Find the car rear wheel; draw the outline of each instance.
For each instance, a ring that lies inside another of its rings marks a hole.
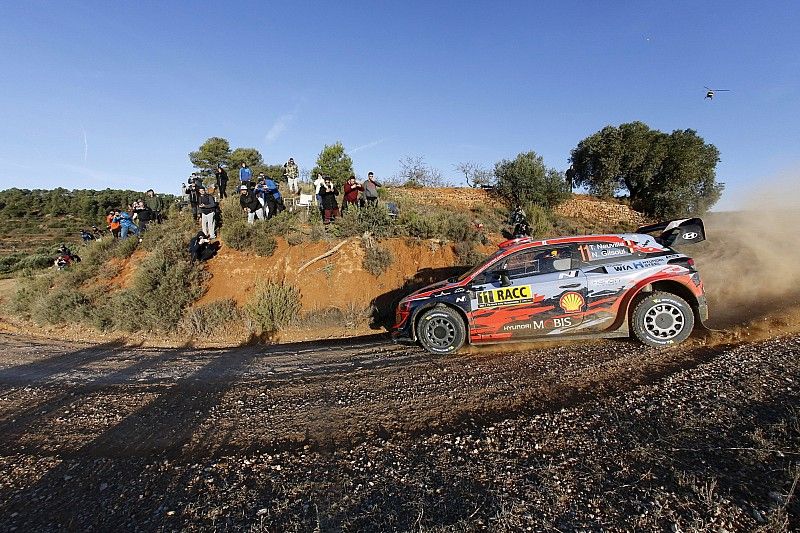
[[[425,349],[434,354],[444,354],[456,352],[464,344],[466,337],[466,329],[463,320],[457,312],[447,307],[437,307],[423,313],[419,321],[417,329],[420,342]]]
[[[631,325],[634,336],[643,343],[649,346],[659,347],[679,344],[689,337],[694,327],[694,316],[691,307],[684,299],[671,293],[655,292],[645,297],[635,306],[632,316]]]

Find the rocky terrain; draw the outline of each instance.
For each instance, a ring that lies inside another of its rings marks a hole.
[[[394,346],[378,335],[346,340],[216,350],[132,348],[120,345],[79,345],[0,335],[0,531],[105,530],[406,531],[651,531],[787,531],[800,526],[797,490],[800,462],[800,335],[791,334],[739,345],[698,338],[678,349],[660,351],[627,341],[522,346],[516,350],[483,348],[448,357],[433,357],[416,348]]]

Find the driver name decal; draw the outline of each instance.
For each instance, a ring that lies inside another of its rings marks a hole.
[[[533,293],[530,285],[513,287],[506,287],[478,292],[477,294],[478,308],[525,303],[533,301]]]

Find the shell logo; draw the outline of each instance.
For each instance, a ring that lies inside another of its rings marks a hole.
[[[583,296],[579,293],[575,292],[568,292],[561,296],[559,303],[560,307],[567,313],[573,313],[581,311],[585,303]]]

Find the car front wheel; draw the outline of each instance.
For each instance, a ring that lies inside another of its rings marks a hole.
[[[466,329],[463,320],[456,311],[446,307],[437,307],[427,311],[420,317],[417,328],[419,341],[425,349],[434,354],[444,354],[456,352],[464,344],[466,337]]]
[[[647,296],[638,302],[633,312],[631,325],[634,336],[643,343],[649,346],[659,347],[679,344],[689,337],[693,329],[694,323],[694,316],[691,307],[683,298],[670,293],[656,292]]]

